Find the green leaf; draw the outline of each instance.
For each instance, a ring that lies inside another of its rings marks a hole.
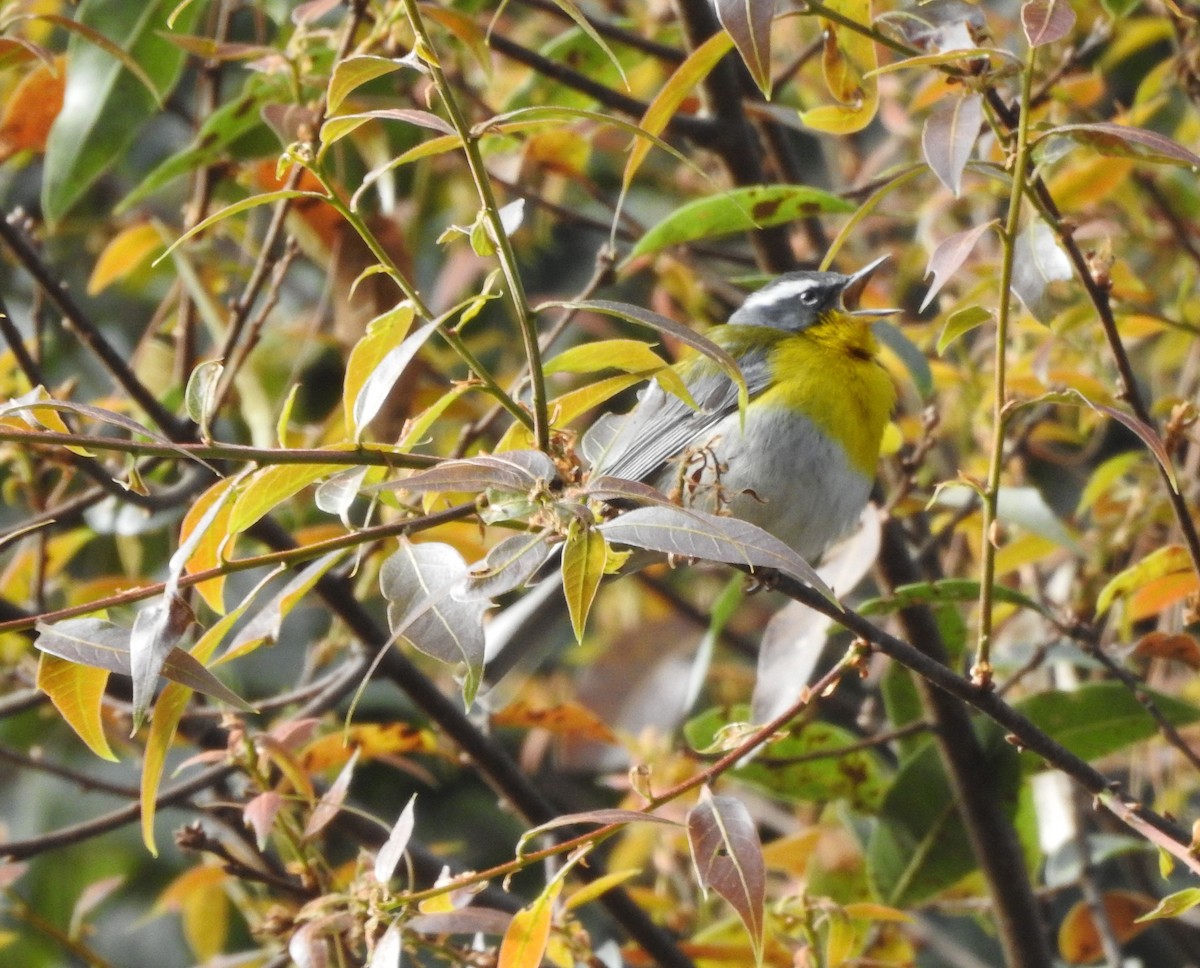
[[[603,535],[590,528],[573,529],[564,546],[561,572],[564,591],[576,640],[582,642],[587,617],[604,574],[608,556],[608,547]]]
[[[240,156],[243,151],[252,154],[266,154],[277,145],[277,140],[262,121],[260,110],[263,104],[282,95],[275,77],[254,74],[241,95],[220,107],[205,119],[191,144],[162,161],[117,205],[116,214],[126,212],[170,182],[199,168],[212,164],[229,155]]]
[[[802,185],[771,185],[740,188],[689,203],[676,210],[648,231],[637,243],[626,261],[676,245],[790,222],[820,213],[847,213],[854,210],[854,204],[824,191]]]
[[[124,155],[146,119],[156,111],[156,101],[168,95],[178,81],[186,59],[185,52],[159,35],[167,29],[167,18],[176,4],[175,0],[147,0],[138,4],[122,0],[84,0],[77,12],[77,21],[104,34],[143,67],[157,90],[158,98],[119,60],[78,33],[73,33],[68,46],[68,82],[62,107],[48,138],[41,202],[47,221],[53,224],[65,216],[92,183]],[[190,33],[203,11],[203,5],[193,4],[176,19],[179,32]]]
[[[403,65],[395,59],[371,55],[359,55],[349,57],[338,62],[335,67],[329,85],[327,99],[327,112],[331,115],[336,114],[347,96],[359,87],[375,79],[400,69]]]
[[[1176,917],[1190,910],[1200,903],[1200,888],[1193,887],[1181,890],[1163,898],[1155,908],[1146,914],[1136,919],[1135,923],[1142,923],[1148,921],[1171,917]]]
[[[886,904],[901,907],[913,906],[949,888],[976,869],[977,862],[967,833],[959,817],[956,798],[943,768],[937,746],[928,740],[917,753],[904,763],[883,800],[867,849],[867,875],[877,896]],[[1016,812],[1020,787],[1019,757],[1015,749],[1005,741],[1001,729],[988,721],[975,725],[995,794],[1001,798],[1010,817]]]
[[[840,727],[829,723],[796,721],[746,763],[730,771],[738,780],[791,801],[821,803],[844,801],[854,809],[865,812],[877,811],[890,778],[880,759],[870,750],[845,751],[847,747],[857,744],[860,738]],[[684,736],[694,748],[702,751],[721,746],[722,735],[749,721],[750,709],[746,705],[712,708],[691,720],[684,726]]]
[[[1157,734],[1157,722],[1123,683],[1106,682],[1088,685],[1073,691],[1051,691],[1032,696],[1014,704],[1015,708],[1032,721],[1037,728],[1084,760],[1094,761]],[[1146,695],[1169,722],[1178,727],[1200,721],[1200,709],[1168,696],[1147,691]],[[1030,755],[1030,769],[1034,766]]]
[[[969,306],[954,312],[948,317],[938,338],[936,349],[939,356],[943,356],[947,347],[967,333],[987,322],[993,318],[991,311],[978,306]]]

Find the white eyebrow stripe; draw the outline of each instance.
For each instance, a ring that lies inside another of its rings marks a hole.
[[[820,288],[825,284],[820,281],[813,279],[793,279],[775,283],[750,295],[743,304],[743,308],[762,308],[794,299],[804,292]]]

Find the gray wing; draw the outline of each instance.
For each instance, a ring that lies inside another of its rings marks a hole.
[[[700,409],[694,410],[675,395],[663,390],[657,381],[653,381],[640,393],[637,406],[627,415],[606,415],[585,435],[582,451],[591,462],[593,476],[608,476],[643,481],[653,476],[665,463],[691,446],[737,409],[737,387],[720,369],[707,367],[698,375],[685,371],[684,380]],[[742,357],[740,364],[751,398],[766,388],[769,379],[765,352],[756,351]]]

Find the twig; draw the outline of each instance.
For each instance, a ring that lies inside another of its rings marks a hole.
[[[6,219],[0,218],[0,238],[59,311],[68,327],[99,360],[115,381],[166,434],[173,438],[181,436],[184,424],[164,407],[150,389],[136,376],[123,355],[114,348],[78,305],[62,283],[55,279],[41,257],[14,222],[20,217],[15,212]]]

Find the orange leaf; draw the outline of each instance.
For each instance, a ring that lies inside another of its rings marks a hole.
[[[1194,669],[1200,669],[1200,643],[1191,635],[1184,633],[1151,632],[1140,639],[1132,652],[1140,658],[1178,661]]]
[[[1158,614],[1168,607],[1200,590],[1200,581],[1194,571],[1181,571],[1156,578],[1149,581],[1131,595],[1127,603],[1128,617],[1130,621],[1138,621]]]
[[[18,152],[28,150],[40,153],[44,151],[49,130],[61,110],[66,80],[65,59],[59,56],[52,67],[41,61],[21,80],[6,103],[0,119],[0,161],[6,160]]]
[[[1061,956],[1070,964],[1087,964],[1100,960],[1104,954],[1102,944],[1091,910],[1084,901],[1080,901],[1068,912],[1059,929],[1058,943]],[[1136,924],[1136,919],[1154,907],[1154,900],[1143,894],[1124,891],[1111,891],[1103,894],[1103,903],[1106,917],[1118,942],[1124,943],[1144,931],[1150,924]]]
[[[504,726],[529,729],[540,728],[555,734],[608,743],[616,742],[615,736],[606,724],[584,706],[570,701],[556,705],[536,707],[527,702],[519,700],[492,715],[492,726]]]
[[[403,722],[382,724],[364,724],[351,727],[347,732],[338,731],[319,738],[308,745],[298,757],[299,764],[306,772],[317,773],[346,763],[355,749],[359,750],[362,761],[393,755],[417,752],[432,752],[435,748],[435,740],[430,732]]]

